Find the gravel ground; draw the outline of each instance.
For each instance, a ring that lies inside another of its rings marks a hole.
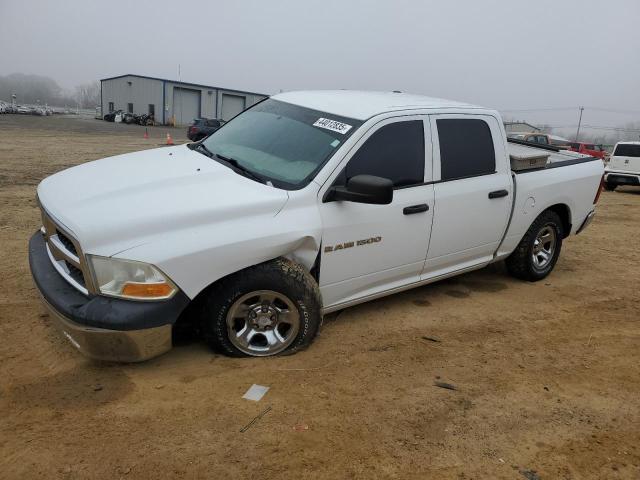
[[[0,116],[0,336],[0,479],[42,478],[228,478],[297,479],[302,478],[489,479],[640,479],[640,327],[637,316],[640,297],[640,189],[627,188],[603,193],[595,221],[582,235],[566,240],[557,268],[545,281],[532,284],[511,279],[500,265],[354,307],[328,317],[316,342],[306,351],[290,357],[267,359],[232,359],[213,354],[198,340],[185,342],[160,358],[138,365],[96,363],[83,358],[53,329],[32,285],[27,260],[27,239],[40,224],[34,198],[35,186],[43,177],[69,166],[110,155],[159,146],[169,131],[176,141],[185,141],[184,130],[149,126],[150,139],[143,139],[144,128],[69,117]],[[272,387],[259,403],[240,398],[253,383]],[[268,407],[272,409],[242,434],[239,430]],[[435,381],[455,385],[456,391],[437,387]]]

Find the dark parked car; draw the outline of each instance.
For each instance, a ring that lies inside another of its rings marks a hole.
[[[110,112],[103,117],[103,118],[105,121],[114,122],[116,114],[120,114],[124,112],[121,110],[115,110],[117,111]]]
[[[214,132],[218,129],[224,124],[224,120],[212,119],[200,118],[194,120],[193,124],[189,126],[187,136],[190,140],[194,141],[198,141],[204,138]]]

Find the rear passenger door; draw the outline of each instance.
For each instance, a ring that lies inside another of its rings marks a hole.
[[[431,126],[433,133],[434,165],[434,191],[435,199],[433,224],[430,245],[423,273],[423,278],[436,276],[490,261],[502,238],[510,215],[513,192],[510,169],[505,160],[506,152],[500,125],[495,117],[486,115],[444,114],[431,116]]]

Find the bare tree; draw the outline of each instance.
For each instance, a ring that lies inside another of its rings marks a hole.
[[[77,102],[81,108],[93,108],[100,104],[100,83],[96,81],[84,84],[75,87],[75,92],[74,96]]]
[[[73,100],[67,97],[62,89],[53,79],[44,76],[16,73],[5,76],[0,76],[0,100],[10,101],[14,93],[17,98],[17,102],[21,104],[36,104],[36,103],[62,106],[66,103],[73,103]]]

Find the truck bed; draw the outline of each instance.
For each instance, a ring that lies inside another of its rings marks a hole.
[[[549,157],[546,165],[542,167],[515,171],[513,172],[518,175],[540,170],[555,168],[593,161],[602,161],[601,159],[587,155],[567,150],[563,150],[550,146],[533,146],[527,142],[513,141],[509,138],[507,146],[509,155],[515,155],[521,157],[544,155]]]
[[[603,163],[601,159],[578,153],[561,150],[554,150],[509,142],[507,152],[525,156],[529,153],[533,156],[543,153],[549,155],[548,163],[544,167],[512,172],[514,184],[514,198],[512,214],[506,234],[496,256],[501,259],[513,250],[533,221],[542,211],[554,206],[567,206],[569,215],[569,224],[565,235],[575,234],[587,216],[594,208],[594,200],[600,184],[603,172]]]

